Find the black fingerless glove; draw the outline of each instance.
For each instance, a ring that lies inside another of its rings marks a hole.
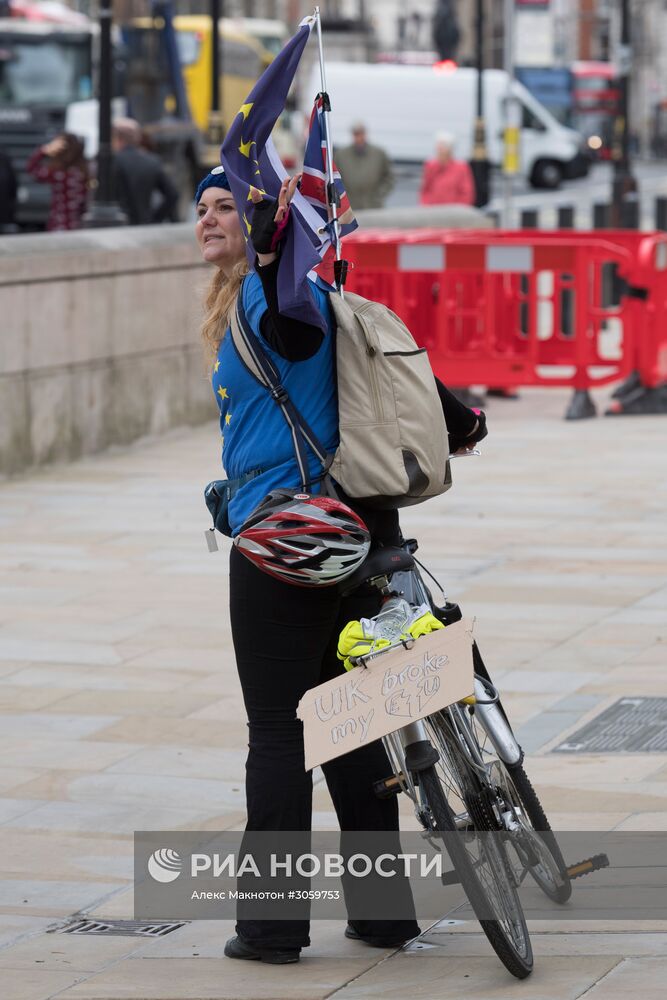
[[[488,435],[486,416],[484,411],[480,410],[477,415],[478,419],[478,426],[471,439],[474,444],[478,443]]]
[[[261,202],[255,203],[252,217],[250,239],[255,252],[259,254],[268,254],[276,251],[280,242],[284,235],[289,215],[289,208],[280,224],[274,221],[277,205],[276,199],[270,198],[264,198]]]
[[[451,454],[465,448],[469,449],[486,437],[488,433],[485,412],[480,410],[479,412],[474,411],[477,418],[477,426],[474,432],[467,436],[451,433],[449,435],[449,449]]]

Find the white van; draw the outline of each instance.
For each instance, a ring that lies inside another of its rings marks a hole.
[[[440,67],[333,62],[326,65],[327,85],[332,107],[332,131],[335,144],[341,146],[350,142],[350,127],[356,120],[367,124],[370,141],[382,147],[396,162],[421,162],[434,156],[434,134],[443,129],[456,137],[456,158],[471,160],[476,107],[477,71],[466,68],[444,71]],[[588,173],[590,160],[585,156],[583,138],[579,133],[563,126],[517,81],[512,82],[512,93],[519,101],[522,109],[521,152],[521,171],[535,187],[557,188],[563,178],[581,177]],[[493,165],[501,165],[503,149],[503,102],[508,92],[508,75],[502,70],[484,70],[484,105],[488,156]],[[319,88],[319,69],[315,66],[308,87],[302,89],[303,111],[308,111]]]

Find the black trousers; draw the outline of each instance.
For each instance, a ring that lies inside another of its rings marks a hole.
[[[336,656],[337,638],[347,621],[375,615],[380,607],[379,595],[339,597],[333,588],[302,588],[286,584],[261,572],[233,547],[230,562],[230,606],[233,641],[249,726],[249,750],[246,767],[247,831],[310,831],[312,811],[312,773],[304,768],[303,724],[296,717],[296,705],[307,690],[343,672],[344,668]],[[392,771],[381,741],[376,741],[323,765],[323,770],[342,831],[398,831],[398,805],[395,798],[377,799],[372,784]],[[309,945],[309,920],[245,920],[240,913],[236,931],[243,939],[268,949],[301,947]],[[411,895],[407,890],[405,920],[353,921],[358,932],[366,936],[414,937],[418,932]]]

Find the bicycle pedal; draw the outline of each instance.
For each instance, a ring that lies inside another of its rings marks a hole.
[[[567,867],[567,874],[571,880],[581,877],[598,870],[609,867],[610,863],[607,854],[601,853],[590,858]]]
[[[374,794],[381,799],[388,799],[401,792],[402,788],[403,774],[402,772],[398,775],[392,775],[385,779],[375,782],[373,786]]]

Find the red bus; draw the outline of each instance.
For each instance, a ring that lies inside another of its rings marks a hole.
[[[598,158],[607,160],[611,158],[614,125],[618,112],[620,96],[616,67],[609,62],[579,61],[572,64],[572,93],[571,126],[582,133],[592,154]]]

